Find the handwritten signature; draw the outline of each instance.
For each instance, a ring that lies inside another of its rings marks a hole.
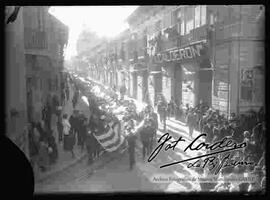
[[[206,154],[198,156],[183,160],[173,162],[160,166],[160,168],[163,168],[182,163],[192,161],[194,162],[188,164],[188,168],[195,167],[200,167],[211,166],[210,171],[216,167],[215,173],[218,173],[222,167],[226,167],[240,165],[240,164],[244,165],[251,165],[251,162],[239,162],[236,165],[234,161],[229,162],[231,154],[228,154],[220,161],[215,155],[221,154],[225,152],[231,152],[236,150],[245,148],[247,145],[246,141],[239,144],[233,140],[226,137],[212,144],[204,142],[199,142],[200,138],[207,137],[207,134],[201,134],[193,140],[190,144],[188,144],[184,150],[184,152],[190,151],[207,150]],[[168,134],[170,133],[166,133],[160,137],[158,141],[159,144],[150,155],[148,159],[148,163],[155,159],[162,149],[166,151],[171,150],[169,149],[175,150],[175,147],[181,142],[185,142],[187,141],[180,136],[176,141],[171,141],[172,137]],[[203,165],[198,163],[201,158],[206,158]]]

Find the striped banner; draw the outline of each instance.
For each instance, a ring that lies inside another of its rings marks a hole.
[[[106,151],[111,152],[115,151],[116,150],[123,144],[124,140],[124,136],[121,135],[121,124],[117,122],[116,123],[112,123],[108,125],[103,133],[95,134],[94,135],[97,140]]]

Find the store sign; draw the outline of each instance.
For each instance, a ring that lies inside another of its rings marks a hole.
[[[205,48],[202,42],[197,44],[191,45],[187,47],[183,48],[179,48],[171,50],[156,54],[154,57],[154,62],[156,63],[160,63],[174,61],[183,61],[189,59],[194,59],[201,56],[201,51]]]

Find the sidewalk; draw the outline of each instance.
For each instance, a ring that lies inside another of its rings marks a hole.
[[[74,150],[75,158],[72,158],[71,153],[63,151],[63,143],[58,144],[58,139],[56,139],[57,146],[58,152],[58,158],[56,162],[56,164],[51,165],[47,171],[45,172],[41,172],[40,170],[36,170],[35,174],[35,181],[37,182],[41,182],[48,178],[49,178],[62,171],[72,166],[81,160],[85,157],[86,157],[86,151],[81,152],[81,149],[75,143]],[[68,114],[68,118],[72,113],[73,109],[72,104],[73,91],[70,86],[70,96],[69,100],[65,105],[62,112]],[[78,103],[78,107],[79,106],[83,105],[84,102],[83,102],[81,98]]]

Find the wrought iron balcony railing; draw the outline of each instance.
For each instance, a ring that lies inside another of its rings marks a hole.
[[[24,29],[25,43],[25,48],[28,49],[47,49],[48,47],[47,35],[45,31],[41,31],[28,28],[26,28]]]

